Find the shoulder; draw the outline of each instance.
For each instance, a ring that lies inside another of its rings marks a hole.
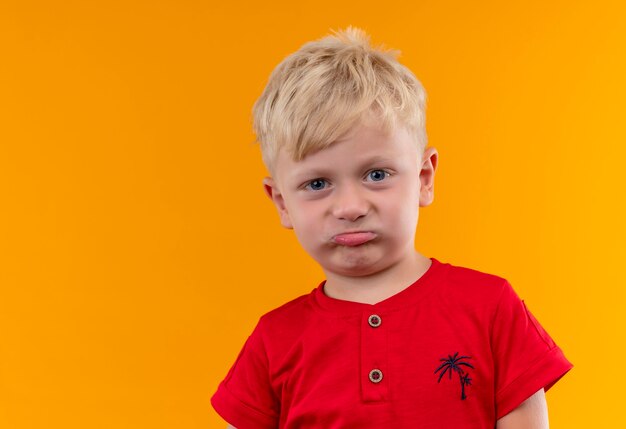
[[[454,265],[448,263],[448,268],[446,278],[446,282],[449,288],[453,289],[453,292],[471,296],[482,297],[493,297],[497,298],[506,288],[510,287],[508,280],[500,275],[490,273],[467,267]]]
[[[309,301],[311,300],[311,296],[313,292],[297,297],[265,313],[261,318],[271,320],[278,319],[291,318],[295,316],[308,307],[309,307]]]
[[[264,356],[271,362],[278,362],[297,344],[309,333],[315,330],[310,328],[315,326],[315,321],[318,316],[313,304],[312,292],[293,299],[269,311],[261,316],[251,336],[251,343],[254,348],[261,351]]]
[[[469,267],[446,263],[445,275],[439,289],[439,293],[434,296],[438,301],[440,305],[444,305],[459,313],[482,314],[489,320],[495,315],[502,300],[509,300],[515,297],[515,293],[507,279],[500,275]]]
[[[263,331],[269,331],[274,335],[282,333],[288,330],[290,331],[297,330],[310,319],[313,310],[311,301],[313,292],[299,296],[267,312],[260,317],[258,327]]]

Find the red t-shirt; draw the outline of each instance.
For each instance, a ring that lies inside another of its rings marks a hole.
[[[211,399],[213,407],[229,423],[239,429],[278,428],[283,429],[326,428],[418,428],[493,429],[497,421],[543,387],[546,391],[573,367],[504,278],[432,259],[432,264],[426,273],[403,291],[374,305],[339,300],[326,296],[323,291],[325,280],[309,294],[300,297],[262,316],[227,375]]]

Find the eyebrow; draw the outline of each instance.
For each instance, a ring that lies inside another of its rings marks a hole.
[[[330,169],[322,167],[321,168],[315,167],[316,168],[307,169],[297,173],[293,177],[294,179],[301,180],[309,177],[316,176],[324,176],[332,173],[336,169]],[[384,157],[379,155],[375,155],[365,160],[360,164],[359,168],[363,168],[367,165],[378,163],[387,162],[392,162],[393,160],[387,157]]]

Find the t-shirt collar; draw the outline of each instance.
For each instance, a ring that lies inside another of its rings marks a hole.
[[[432,262],[428,270],[421,275],[416,281],[400,292],[375,304],[369,304],[331,298],[324,293],[324,286],[327,280],[323,280],[311,293],[313,300],[318,308],[323,310],[346,315],[354,313],[360,313],[365,310],[370,309],[375,309],[378,311],[389,311],[412,305],[422,299],[433,290],[435,285],[440,283],[445,273],[445,269],[449,264],[440,262],[436,258],[430,257]]]

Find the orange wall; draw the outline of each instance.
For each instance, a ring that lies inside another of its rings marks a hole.
[[[422,254],[507,277],[576,367],[547,394],[552,428],[624,427],[624,329],[626,325],[625,225],[626,7],[622,1],[465,1],[252,2],[112,1],[3,1],[0,10],[0,429],[53,428],[224,428],[208,402],[261,313],[310,290],[323,279],[321,271],[299,246],[293,232],[283,228],[260,183],[265,174],[250,126],[250,110],[275,64],[305,42],[351,24],[364,28],[376,42],[402,51],[401,59],[423,82],[429,94],[428,125],[430,144],[439,150],[435,204],[421,210],[416,246]]]

